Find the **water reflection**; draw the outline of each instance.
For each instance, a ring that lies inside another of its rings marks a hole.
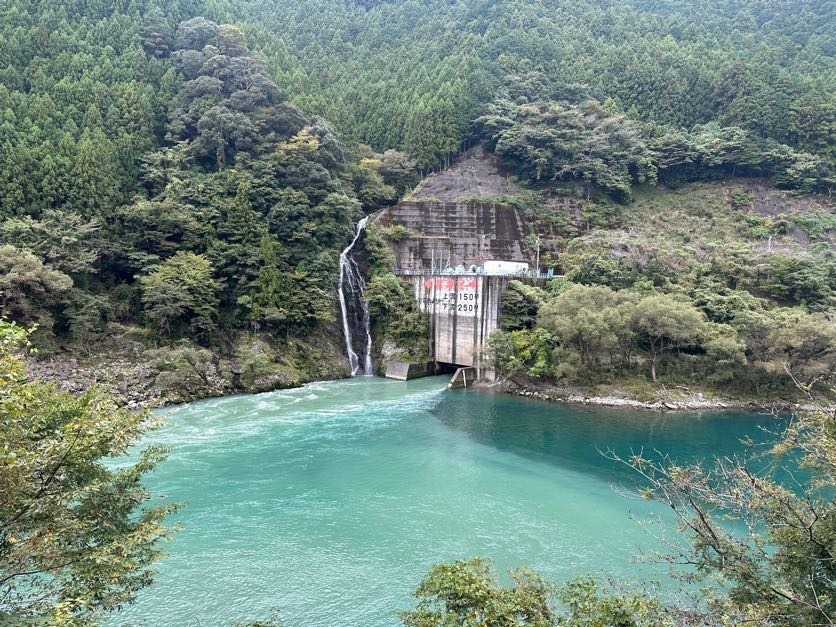
[[[600,452],[611,449],[623,456],[642,450],[649,456],[656,456],[660,452],[681,463],[689,463],[741,452],[741,441],[747,438],[760,443],[771,439],[764,429],[779,429],[783,420],[771,416],[740,412],[683,412],[673,413],[627,410],[615,408],[590,408],[558,404],[488,393],[478,390],[461,390],[445,396],[432,412],[444,425],[468,435],[472,440],[494,448],[592,475],[608,481],[632,480],[634,474],[630,469],[606,459]]]

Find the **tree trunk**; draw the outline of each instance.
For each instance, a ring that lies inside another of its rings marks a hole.
[[[225,166],[225,143],[222,136],[218,133],[216,141],[217,141],[216,148],[216,155],[217,167],[219,172],[223,170]]]

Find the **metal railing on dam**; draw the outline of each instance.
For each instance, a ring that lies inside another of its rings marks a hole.
[[[396,275],[405,277],[412,276],[437,276],[450,277],[463,276],[502,277],[510,279],[520,278],[531,279],[541,279],[564,278],[565,275],[555,274],[551,269],[545,272],[532,270],[519,272],[509,273],[474,271],[467,270],[463,271],[458,271],[454,269],[447,271],[432,270],[428,269],[398,268],[393,271]]]

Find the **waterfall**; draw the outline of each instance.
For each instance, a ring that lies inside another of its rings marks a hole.
[[[364,298],[365,281],[358,265],[351,255],[351,251],[361,236],[365,228],[367,217],[358,222],[355,235],[352,241],[342,252],[340,256],[340,270],[338,291],[342,315],[343,328],[347,351],[353,376],[360,374],[367,375],[373,374],[373,368],[371,355],[372,343],[370,331],[370,317],[368,305]],[[364,355],[362,365],[360,357],[356,351],[352,331],[361,331],[365,336]]]

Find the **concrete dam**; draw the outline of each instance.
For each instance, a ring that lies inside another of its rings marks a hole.
[[[433,275],[415,275],[405,277],[410,281],[421,310],[429,314],[430,348],[435,362],[463,367],[472,367],[478,370],[478,376],[485,376],[483,361],[483,347],[489,335],[500,326],[501,296],[508,283],[508,277],[471,275],[467,276]]]
[[[531,261],[531,252],[525,248],[526,225],[515,208],[506,204],[473,202],[444,202],[432,200],[405,201],[383,211],[374,218],[374,223],[385,227],[402,226],[407,230],[408,236],[390,244],[396,259],[396,273],[411,284],[419,308],[429,315],[431,356],[437,364],[475,369],[465,374],[471,381],[475,378],[492,378],[494,372],[484,360],[484,346],[490,334],[501,326],[502,293],[513,275],[506,272],[493,274],[490,269],[500,261],[510,267],[522,268]],[[403,363],[391,363],[389,375],[399,379],[422,375],[421,367],[414,373]],[[543,242],[545,251],[550,242]]]

